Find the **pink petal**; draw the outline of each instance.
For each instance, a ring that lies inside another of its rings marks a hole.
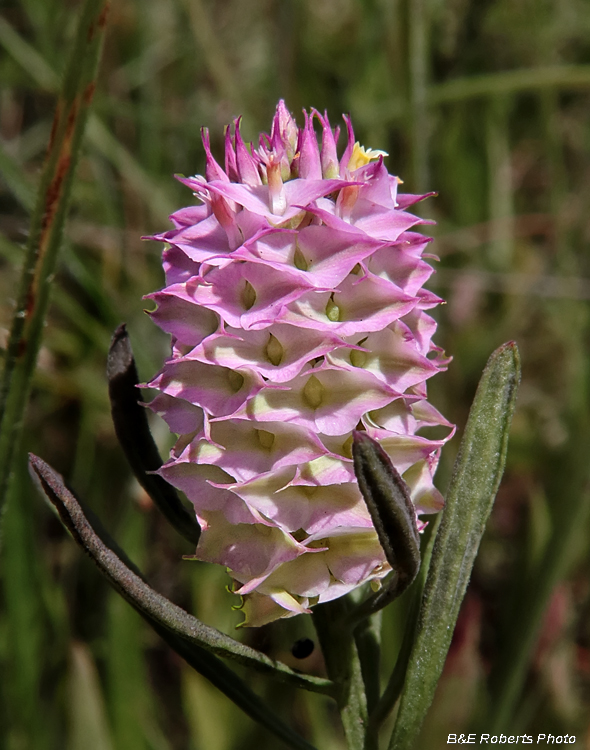
[[[278,319],[284,322],[307,328],[330,331],[340,336],[349,336],[361,332],[365,333],[380,330],[395,320],[409,313],[417,304],[416,298],[405,294],[395,285],[371,274],[361,279],[350,274],[340,285],[333,301],[340,311],[339,320],[335,321],[329,319],[326,312],[329,305],[331,296],[329,292],[307,292],[294,302],[285,307]]]
[[[248,420],[228,419],[211,422],[208,437],[201,431],[182,453],[180,460],[200,464],[209,464],[218,466],[234,479],[241,482],[249,480],[259,475],[308,462],[326,454],[326,449],[314,434],[297,425],[278,423],[265,423],[263,427]]]
[[[249,330],[246,336],[243,330],[229,327],[206,338],[185,357],[189,359],[195,359],[205,363],[217,364],[232,369],[248,367],[275,383],[283,383],[296,377],[307,363],[331,351],[337,347],[346,345],[344,340],[334,335],[282,324],[274,324],[260,330]],[[272,354],[275,350],[279,352],[280,359]]]
[[[260,377],[251,372],[237,373],[227,368],[203,364],[197,361],[176,360],[166,364],[164,368],[147,386],[159,390],[168,395],[185,399],[195,405],[201,407],[214,416],[223,416],[232,414],[265,385]]]
[[[234,416],[244,416],[262,423],[269,421],[280,421],[291,422],[327,435],[341,435],[352,431],[363,414],[379,408],[393,399],[397,394],[369,373],[360,371],[352,373],[344,370],[325,368],[306,371],[289,382],[289,390],[278,390],[266,387],[258,391]],[[319,382],[319,404],[310,399],[309,389],[315,387],[315,381]],[[315,378],[314,382],[310,384],[310,378]]]

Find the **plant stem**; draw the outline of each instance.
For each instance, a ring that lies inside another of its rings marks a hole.
[[[96,75],[108,9],[108,0],[86,0],[82,10],[76,39],[57,105],[45,164],[42,174],[35,208],[31,218],[31,225],[16,307],[6,352],[4,371],[0,391],[0,514],[5,503],[14,460],[20,443],[26,407],[48,307],[52,279],[55,272],[71,190],[74,172],[80,150],[89,107],[94,93]]]
[[[314,607],[313,620],[324,657],[329,678],[336,684],[336,698],[349,750],[376,750],[376,745],[367,745],[366,731],[368,716],[366,695],[358,649],[350,628],[342,627],[351,606],[347,599],[342,598]]]

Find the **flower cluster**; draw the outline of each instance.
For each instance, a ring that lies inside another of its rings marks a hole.
[[[418,434],[423,427],[452,425],[427,401],[426,381],[449,363],[431,340],[437,324],[425,311],[441,301],[422,287],[433,271],[424,258],[429,239],[412,230],[423,222],[405,209],[425,196],[397,195],[398,181],[383,165],[384,152],[363,149],[355,140],[350,119],[344,116],[349,141],[340,160],[336,151],[339,129],[332,130],[327,116],[313,110],[300,129],[281,100],[277,108],[270,135],[263,134],[257,147],[243,143],[239,120],[225,133],[225,169],[212,156],[207,130],[203,131],[207,174],[181,179],[200,201],[173,214],[174,229],[154,238],[168,244],[163,254],[166,288],[148,296],[158,305],[151,317],[172,339],[172,356],[148,386],[160,391],[150,405],[179,437],[168,462],[160,469],[161,476],[188,495],[203,530],[195,558],[226,565],[241,600],[247,626],[305,612],[316,603],[334,599],[371,580],[374,586],[390,571],[355,479],[351,455],[352,430],[364,430],[381,444],[409,486],[417,514],[439,511],[443,500],[431,482],[445,438],[432,440]],[[321,127],[321,148],[313,128],[316,119]]]

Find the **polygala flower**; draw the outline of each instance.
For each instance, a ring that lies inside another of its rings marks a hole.
[[[425,260],[429,239],[413,230],[425,222],[405,210],[424,196],[397,195],[399,180],[384,167],[385,152],[362,148],[355,140],[350,119],[344,116],[349,141],[340,159],[337,154],[338,128],[333,131],[326,115],[313,110],[300,129],[282,101],[278,104],[270,135],[261,135],[258,146],[243,143],[239,120],[225,132],[225,168],[212,157],[208,131],[202,133],[206,157],[206,175],[180,179],[200,201],[171,215],[175,228],[154,238],[168,244],[163,254],[166,288],[147,296],[158,305],[151,318],[172,337],[172,356],[148,386],[160,392],[149,406],[180,436],[160,474],[190,498],[203,531],[194,557],[226,566],[241,600],[246,625],[257,625],[308,611],[314,604],[334,599],[370,581],[375,589],[390,570],[356,481],[351,454],[352,430],[364,430],[380,443],[409,487],[417,515],[438,511],[444,503],[432,480],[442,446],[452,433],[452,425],[427,401],[426,380],[449,364],[442,351],[431,342],[437,324],[426,312],[442,300],[422,287],[434,270]],[[419,434],[422,428],[444,426],[447,437],[432,439]],[[316,120],[321,128],[321,148],[313,126]]]

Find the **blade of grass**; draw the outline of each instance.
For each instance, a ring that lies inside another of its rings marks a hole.
[[[86,0],[81,14],[75,43],[65,75],[62,90],[58,100],[46,161],[42,174],[35,208],[31,220],[31,226],[14,318],[7,348],[3,378],[0,388],[0,513],[4,504],[13,462],[18,450],[26,405],[40,345],[49,299],[51,284],[63,235],[63,227],[68,207],[74,172],[80,149],[89,106],[94,92],[96,75],[106,20],[108,4],[106,0]]]
[[[104,694],[100,681],[97,668],[93,658],[87,646],[80,643],[74,643],[71,650],[69,683],[68,688],[68,703],[71,732],[69,746],[73,750],[115,750],[111,730],[106,711]]]
[[[143,199],[156,221],[166,221],[168,216],[173,212],[174,206],[160,186],[141,166],[128,150],[112,134],[96,114],[90,114],[85,132],[88,141],[109,161],[117,168],[132,187]],[[59,89],[59,77],[45,59],[4,20],[0,18],[0,43],[12,58],[21,65],[41,88],[54,92]],[[106,6],[106,0],[102,4]]]
[[[30,212],[34,206],[34,192],[29,181],[23,173],[23,171],[17,160],[7,152],[6,147],[0,141],[0,174],[11,191],[23,207]]]
[[[0,17],[0,43],[6,50],[36,82],[39,87],[49,92],[57,90],[59,83],[59,78],[40,53],[36,50],[24,39],[16,31],[4,18]]]
[[[429,182],[429,115],[427,97],[428,93],[429,55],[428,43],[429,29],[428,13],[430,5],[422,0],[414,0],[410,3],[408,21],[409,83],[409,91],[411,122],[411,133],[412,167],[413,189],[418,193],[426,192]]]
[[[4,516],[4,541],[0,563],[2,574],[3,614],[7,630],[8,658],[2,665],[3,681],[7,689],[4,697],[13,727],[22,739],[23,745],[45,750],[57,739],[52,733],[45,712],[40,709],[41,696],[40,687],[45,663],[44,654],[46,639],[40,624],[48,625],[40,596],[43,582],[38,575],[38,557],[23,552],[36,548],[36,532],[30,500],[25,491],[28,480],[26,468],[20,459],[14,473],[10,496]]]
[[[470,413],[447,495],[445,508],[434,546],[413,647],[410,658],[398,715],[389,746],[390,750],[410,750],[416,742],[422,723],[431,704],[444,664],[461,604],[480,542],[504,469],[510,427],[520,375],[519,353],[515,343],[510,341],[492,354],[481,378]]]

